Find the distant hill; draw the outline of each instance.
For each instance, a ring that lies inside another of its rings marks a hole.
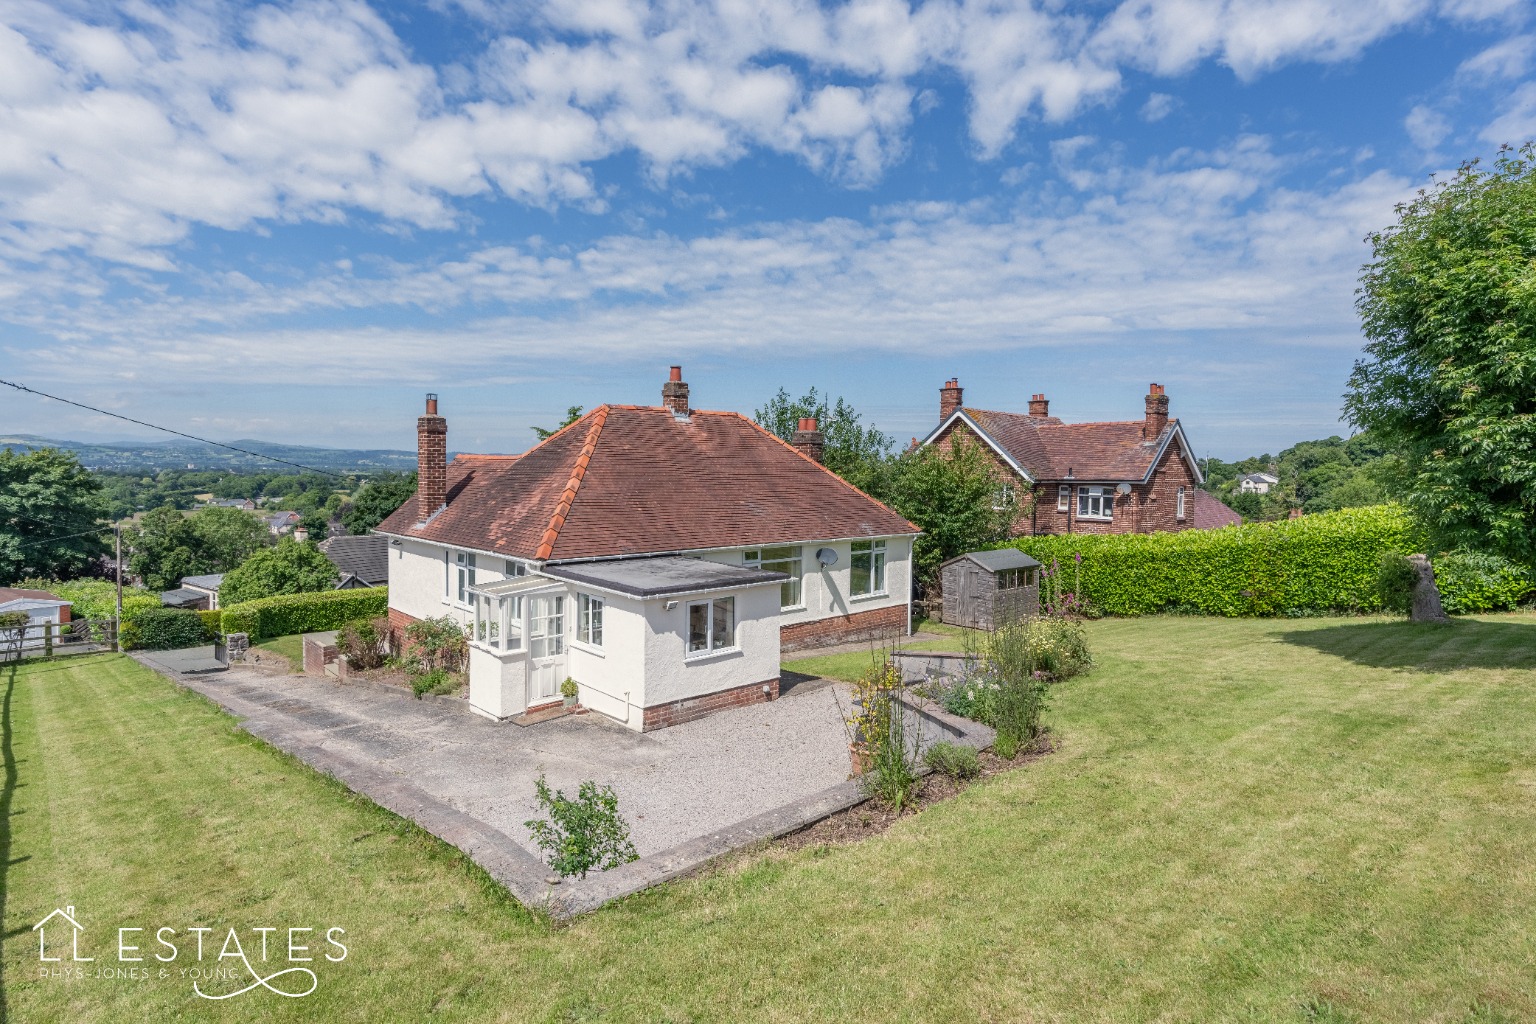
[[[0,447],[24,450],[51,447],[75,452],[83,465],[93,470],[140,472],[190,468],[220,471],[282,471],[288,466],[199,442],[176,439],[160,442],[126,442],[88,443],[16,434],[0,436]],[[416,452],[393,450],[354,450],[280,444],[244,439],[228,443],[237,447],[279,459],[330,472],[367,473],[388,470],[410,471],[416,468]]]

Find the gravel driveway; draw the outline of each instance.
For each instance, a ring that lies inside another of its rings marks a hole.
[[[262,708],[258,713],[314,745],[400,776],[439,800],[499,830],[533,853],[523,822],[536,815],[533,782],[542,772],[551,786],[572,795],[584,779],[613,786],[642,858],[819,792],[849,778],[849,761],[839,701],[846,707],[847,691],[830,685],[801,686],[772,703],[724,711],[704,719],[645,734],[634,733],[596,714],[569,716],[525,728],[487,720],[455,704],[417,700],[395,693],[307,677],[273,676],[238,668],[202,683]]]

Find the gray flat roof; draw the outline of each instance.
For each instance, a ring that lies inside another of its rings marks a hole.
[[[1021,568],[1039,567],[1041,563],[1032,557],[1013,547],[993,550],[970,552],[948,560],[945,565],[963,559],[969,559],[990,572]]]
[[[642,598],[699,592],[739,587],[762,586],[781,583],[790,578],[784,573],[735,566],[682,556],[653,557],[552,565],[546,565],[539,571],[548,576]]]
[[[183,587],[195,587],[205,590],[216,591],[221,587],[224,573],[184,577],[181,581]]]
[[[183,588],[180,588],[160,593],[160,598],[163,606],[170,607],[182,607],[189,604],[198,603],[208,600],[208,595],[205,591]]]

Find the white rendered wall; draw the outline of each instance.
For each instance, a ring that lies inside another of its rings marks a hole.
[[[782,611],[781,623],[787,625],[894,606],[907,606],[911,587],[911,536],[886,538],[886,588],[882,594],[863,597],[850,597],[851,567],[851,542],[846,540],[833,542],[808,542],[802,545],[802,609]],[[745,565],[744,555],[748,548],[698,552],[696,557],[738,566]],[[836,564],[824,569],[816,562],[815,553],[821,547],[831,548],[837,555]]]
[[[469,671],[470,706],[488,717],[502,719],[518,713],[524,709],[526,696],[526,657],[523,651],[499,653],[472,644],[470,648]]]
[[[457,603],[456,566],[452,556],[459,550],[424,541],[400,540],[397,547],[392,537],[389,558],[389,606],[418,619],[451,615],[466,626],[473,621],[473,608]],[[494,582],[506,578],[504,558],[482,554],[477,556],[476,583]],[[445,570],[448,561],[454,563]]]
[[[566,632],[568,656],[568,674],[579,684],[581,704],[636,729],[642,724],[642,709],[646,702],[645,675],[645,655],[647,626],[643,603],[637,599],[584,590],[572,583],[567,600]],[[579,594],[584,592],[604,601],[603,622],[603,644],[599,649],[578,641]]]
[[[780,673],[779,648],[779,590],[776,585],[677,598],[676,608],[665,609],[666,601],[656,599],[645,602],[647,631],[644,668],[646,706],[654,706],[777,678]],[[688,603],[728,596],[736,598],[737,650],[687,657]]]

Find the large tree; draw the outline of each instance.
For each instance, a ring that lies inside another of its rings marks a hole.
[[[110,531],[102,522],[107,506],[98,480],[81,466],[73,453],[47,448],[22,453],[6,448],[0,449],[0,586],[26,576],[65,580],[85,573],[94,559],[110,550],[106,538]]]
[[[1403,498],[1444,548],[1463,546],[1491,549],[1527,564],[1536,561],[1536,146],[1528,144],[1519,151],[1502,150],[1491,171],[1468,163],[1453,177],[1420,191],[1414,200],[1398,207],[1398,223],[1370,237],[1374,258],[1363,269],[1357,306],[1368,343],[1350,378],[1345,410],[1351,420],[1400,457],[1405,483]]]
[[[782,386],[773,398],[754,414],[759,425],[786,441],[792,441],[801,418],[814,416],[825,439],[824,465],[858,487],[879,498],[888,497],[893,461],[891,455],[892,439],[872,426],[865,425],[860,414],[840,396],[834,401],[814,387],[805,395],[795,400]]]
[[[339,569],[311,543],[300,543],[286,536],[276,546],[258,551],[243,563],[226,573],[220,589],[220,605],[227,606],[270,596],[323,591],[333,588],[339,576]]]
[[[189,515],[169,505],[144,513],[136,527],[125,532],[125,544],[130,550],[128,564],[131,571],[142,579],[149,588],[162,591],[176,587],[184,576],[227,572],[270,543],[270,534],[262,520],[246,510],[226,507],[203,508]]]
[[[416,494],[417,480],[416,473],[384,472],[370,478],[354,495],[351,502],[342,508],[341,519],[350,535],[365,535]]]
[[[903,454],[896,462],[890,487],[892,507],[925,531],[914,544],[915,575],[922,586],[935,582],[941,562],[965,552],[984,548],[1006,539],[1019,508],[1011,488],[1005,491],[1006,478],[979,443],[957,433],[950,447],[926,446]]]

